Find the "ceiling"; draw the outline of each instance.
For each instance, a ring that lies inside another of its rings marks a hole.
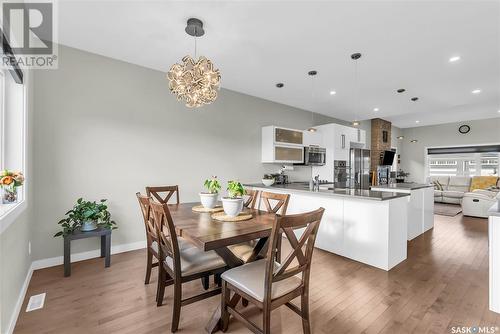
[[[485,118],[500,117],[500,1],[233,1],[173,1],[154,2],[138,1],[67,1],[59,2],[58,41],[62,44],[166,72],[172,64],[194,50],[194,39],[183,31],[188,17],[197,17],[204,21],[206,35],[198,39],[198,53],[211,58],[222,73],[222,87],[247,94],[350,121],[381,117],[400,127],[409,127]],[[357,65],[358,85],[355,80],[355,63],[349,56],[356,51],[363,54]],[[318,74],[313,80],[306,74],[310,70],[317,70]],[[451,64],[449,58],[457,55],[462,58]],[[406,93],[396,94],[397,88],[406,88]],[[274,87],[279,81],[285,84],[281,89]],[[481,94],[471,94],[473,89],[481,89]],[[409,100],[414,96],[420,97],[416,103]]]

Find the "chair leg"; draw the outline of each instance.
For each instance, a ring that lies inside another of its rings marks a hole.
[[[153,256],[152,252],[151,252],[148,247],[147,254],[147,263],[145,280],[145,284],[149,284],[150,283],[150,279],[152,268]]]
[[[264,305],[263,312],[263,329],[262,333],[264,334],[268,334],[272,333],[270,331],[271,325],[270,327],[271,315],[271,311],[269,307],[265,306]]]
[[[208,290],[209,286],[209,277],[208,275],[201,278],[202,285],[204,289],[204,290]]]
[[[303,332],[305,334],[311,334],[310,330],[309,313],[309,304],[308,295],[307,293],[303,293],[301,297],[301,311],[302,313],[301,318],[302,316]]]
[[[221,331],[226,332],[228,328],[229,320],[229,313],[227,308],[229,303],[230,298],[229,300],[230,292],[228,288],[227,289],[227,285],[226,281],[222,281],[222,285],[221,306]]]
[[[221,287],[222,286],[221,275],[222,274],[214,274],[214,282],[217,286]]]
[[[159,264],[158,270],[159,268],[158,280],[157,299],[157,306],[161,306],[163,301],[165,288],[166,284],[166,274],[167,274],[164,268],[160,265]]]
[[[179,324],[181,307],[182,289],[182,284],[179,280],[175,280],[174,285],[174,297],[173,310],[172,317],[171,332],[176,332],[178,329]]]

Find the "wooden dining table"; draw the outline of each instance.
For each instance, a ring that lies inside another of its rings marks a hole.
[[[254,209],[243,209],[252,214],[252,218],[244,221],[230,222],[217,221],[210,216],[214,213],[195,212],[191,209],[200,203],[182,203],[180,204],[169,204],[169,209],[176,229],[176,233],[203,251],[208,251],[213,250],[223,259],[229,268],[233,268],[245,264],[227,246],[238,244],[247,241],[258,240],[255,244],[252,254],[246,262],[250,262],[258,258],[258,255],[267,244],[276,215],[271,213]],[[215,333],[219,328],[221,313],[220,304],[213,314],[205,329],[209,333]]]

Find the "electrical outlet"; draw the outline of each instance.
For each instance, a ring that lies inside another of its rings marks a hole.
[[[31,241],[28,241],[28,252],[30,256],[31,254]]]

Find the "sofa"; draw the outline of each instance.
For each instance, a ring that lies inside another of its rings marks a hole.
[[[500,200],[500,192],[492,190],[475,189],[471,192],[465,193],[462,202],[462,206],[463,214],[467,216],[479,217],[484,218],[488,218],[487,212],[496,201]]]
[[[465,193],[469,192],[471,184],[471,177],[453,176],[432,176],[429,181],[435,185],[434,196],[434,201],[436,202],[454,204],[461,204],[463,198]]]

